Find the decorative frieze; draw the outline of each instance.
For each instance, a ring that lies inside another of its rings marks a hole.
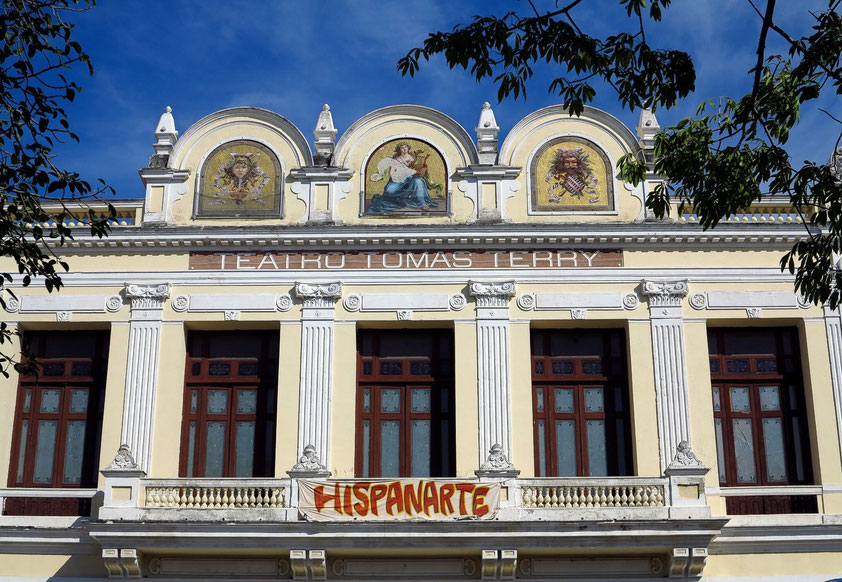
[[[154,410],[160,352],[160,336],[164,303],[170,294],[170,287],[167,283],[148,285],[126,284],[125,295],[131,302],[131,314],[121,436],[121,441],[134,452],[137,463],[141,470],[148,473],[151,453],[151,440],[154,418],[153,414]]]
[[[681,442],[690,440],[685,348],[681,310],[681,302],[688,292],[688,281],[651,281],[643,280],[641,285],[643,293],[649,302],[655,377],[655,385],[661,467],[663,471]]]
[[[346,296],[343,301],[343,307],[348,311],[376,312],[393,311],[400,313],[402,311],[440,311],[459,310],[463,309],[466,303],[466,298],[461,294],[433,293],[422,293],[383,293],[351,294]]]

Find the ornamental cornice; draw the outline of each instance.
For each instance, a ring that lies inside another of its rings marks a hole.
[[[641,283],[643,295],[647,297],[649,301],[650,307],[673,307],[680,306],[682,299],[688,294],[688,283],[686,280],[672,281],[659,281],[643,280]]]
[[[516,294],[515,285],[515,281],[489,282],[469,281],[469,293],[476,298],[478,307],[507,307],[510,298]]]
[[[131,302],[132,309],[162,309],[164,301],[170,296],[170,287],[169,283],[142,284],[135,284],[125,283],[125,295]]]
[[[341,298],[342,286],[341,282],[319,283],[308,283],[296,282],[294,287],[296,296],[302,300],[304,308],[332,308],[337,300]]]

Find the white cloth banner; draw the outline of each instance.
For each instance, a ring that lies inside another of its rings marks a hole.
[[[433,520],[490,519],[494,517],[499,507],[501,487],[499,483],[424,479],[375,479],[367,480],[341,481],[298,480],[299,510],[305,518],[312,521],[401,520]]]

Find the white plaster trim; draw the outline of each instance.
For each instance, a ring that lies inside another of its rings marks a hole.
[[[394,311],[403,310],[426,311],[450,311],[450,294],[405,294],[362,294],[359,310],[364,312],[371,311]]]
[[[332,320],[319,320],[307,319],[302,322],[301,338],[300,377],[298,427],[298,456],[302,455],[306,445],[313,445],[321,456],[321,461],[326,467],[330,467],[330,422],[332,390],[334,323]]]
[[[842,314],[838,308],[835,310],[825,309],[825,322],[830,364],[831,379],[837,427],[837,434],[840,450],[840,458],[842,462]]]
[[[244,312],[273,312],[277,310],[276,303],[278,296],[273,294],[241,294],[237,295],[221,294],[194,294],[189,296],[188,312],[213,312],[234,310]]]
[[[710,291],[705,294],[708,309],[714,310],[721,309],[777,308],[790,308],[795,309],[799,307],[796,294],[792,292],[782,291],[767,291],[761,292],[757,291],[739,292]]]
[[[507,319],[478,319],[476,323],[477,333],[479,430],[478,468],[485,460],[485,456],[494,444],[502,445],[511,462],[515,463],[511,444],[512,438],[509,358],[509,328]],[[508,308],[496,308],[507,313]]]
[[[64,312],[87,313],[104,313],[106,309],[106,302],[110,297],[103,295],[86,295],[53,294],[49,295],[19,295],[20,305],[18,311],[23,314],[30,313],[47,313]]]
[[[619,292],[595,293],[574,293],[535,293],[534,309],[538,311],[545,310],[559,310],[581,308],[594,309],[617,310],[623,309],[624,305],[623,300],[624,294]]]

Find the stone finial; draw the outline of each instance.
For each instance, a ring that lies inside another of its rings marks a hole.
[[[640,113],[638,124],[636,129],[639,140],[646,162],[651,165],[654,161],[654,150],[655,136],[661,129],[659,124],[652,110],[647,108],[643,108]]]
[[[139,467],[135,461],[128,445],[126,444],[121,444],[114,459],[106,468],[106,470],[129,471],[138,470]]]
[[[695,454],[692,450],[688,441],[682,440],[678,445],[673,459],[668,466],[665,472],[668,475],[703,475],[707,473],[709,469]]]
[[[293,466],[291,470],[286,472],[292,477],[325,477],[331,475],[325,465],[321,463],[315,447],[311,443],[304,447],[303,453],[299,458],[298,462]]]
[[[515,477],[520,473],[509,460],[500,444],[495,443],[489,451],[486,461],[482,463],[479,470],[475,472],[477,476],[484,477]]]
[[[317,165],[326,166],[330,163],[330,158],[334,150],[337,131],[334,126],[332,116],[329,105],[325,104],[320,113],[313,133],[316,138],[315,142],[315,153],[314,160]]]
[[[497,137],[500,129],[496,121],[494,113],[489,103],[485,102],[481,111],[477,127],[476,128],[478,151],[481,164],[493,164],[496,162],[498,141]]]
[[[156,142],[153,146],[156,154],[150,158],[149,165],[150,168],[165,168],[167,164],[169,156],[178,137],[178,133],[176,129],[171,107],[167,106],[161,116],[154,132]]]

